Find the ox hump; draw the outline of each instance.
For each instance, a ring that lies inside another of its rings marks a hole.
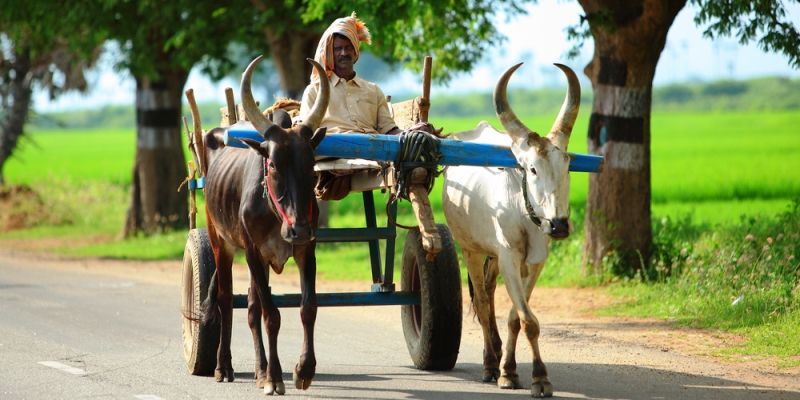
[[[470,130],[455,133],[450,136],[453,138],[464,141],[506,146],[511,146],[511,138],[506,134],[499,131],[493,127],[486,121],[481,121],[476,127]]]

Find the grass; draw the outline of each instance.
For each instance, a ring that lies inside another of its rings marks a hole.
[[[655,256],[653,266],[643,280],[619,280],[607,275],[585,276],[580,268],[583,243],[582,226],[589,174],[572,174],[571,202],[576,235],[552,245],[551,256],[539,282],[543,286],[608,285],[608,290],[626,301],[606,311],[611,314],[665,318],[681,325],[722,329],[742,335],[746,340],[718,352],[730,356],[753,355],[778,357],[780,367],[800,366],[800,297],[799,272],[800,214],[793,202],[800,197],[800,141],[795,130],[800,124],[800,112],[753,113],[655,113],[652,117],[652,188]],[[51,251],[78,257],[106,257],[126,259],[179,259],[184,251],[185,231],[123,240],[119,237],[127,207],[135,137],[133,129],[108,131],[34,131],[4,170],[10,184],[30,184],[41,197],[41,202],[30,202],[24,212],[39,214],[40,226],[0,233],[0,240],[35,241],[55,237]],[[320,244],[317,255],[320,279],[364,281],[366,288],[371,280],[366,244]],[[339,227],[364,226],[361,196],[355,195],[331,204],[331,225]],[[574,130],[570,151],[585,154],[588,113],[583,113]],[[433,122],[450,132],[473,128],[480,119],[438,119]],[[443,222],[440,181],[431,196],[437,221]],[[547,116],[524,119],[529,126],[544,133],[552,122]],[[395,255],[395,280],[399,272],[404,232],[399,229]],[[386,222],[382,209],[387,195],[376,194],[379,226]],[[414,225],[407,203],[401,206],[399,221]],[[202,210],[198,215],[198,226],[204,226]],[[496,125],[494,117],[483,118]]]

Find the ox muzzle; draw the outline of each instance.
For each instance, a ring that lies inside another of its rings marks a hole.
[[[305,245],[315,240],[316,229],[310,224],[291,224],[285,221],[281,224],[281,234],[284,240],[290,244],[295,245]]]
[[[552,238],[556,240],[560,240],[564,239],[568,237],[570,233],[570,224],[568,218],[557,218],[553,219],[542,219],[542,222],[540,226],[543,232],[547,234]]]

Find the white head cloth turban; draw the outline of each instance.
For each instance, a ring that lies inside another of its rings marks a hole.
[[[334,70],[333,41],[334,34],[341,34],[349,39],[355,49],[355,57],[358,58],[360,54],[360,41],[371,45],[371,36],[369,30],[361,20],[357,18],[356,14],[354,11],[349,17],[339,18],[334,21],[326,30],[323,34],[318,44],[315,54],[315,60],[325,68],[328,78]],[[316,70],[312,69],[311,82],[315,83],[319,81],[319,77]]]

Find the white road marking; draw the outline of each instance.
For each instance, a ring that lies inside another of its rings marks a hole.
[[[59,362],[53,361],[41,361],[37,363],[42,365],[75,375],[86,375],[86,371],[81,369],[64,364]]]
[[[142,400],[165,400],[160,397],[156,395],[146,394],[139,394],[141,395],[137,395],[133,396],[137,399]]]

